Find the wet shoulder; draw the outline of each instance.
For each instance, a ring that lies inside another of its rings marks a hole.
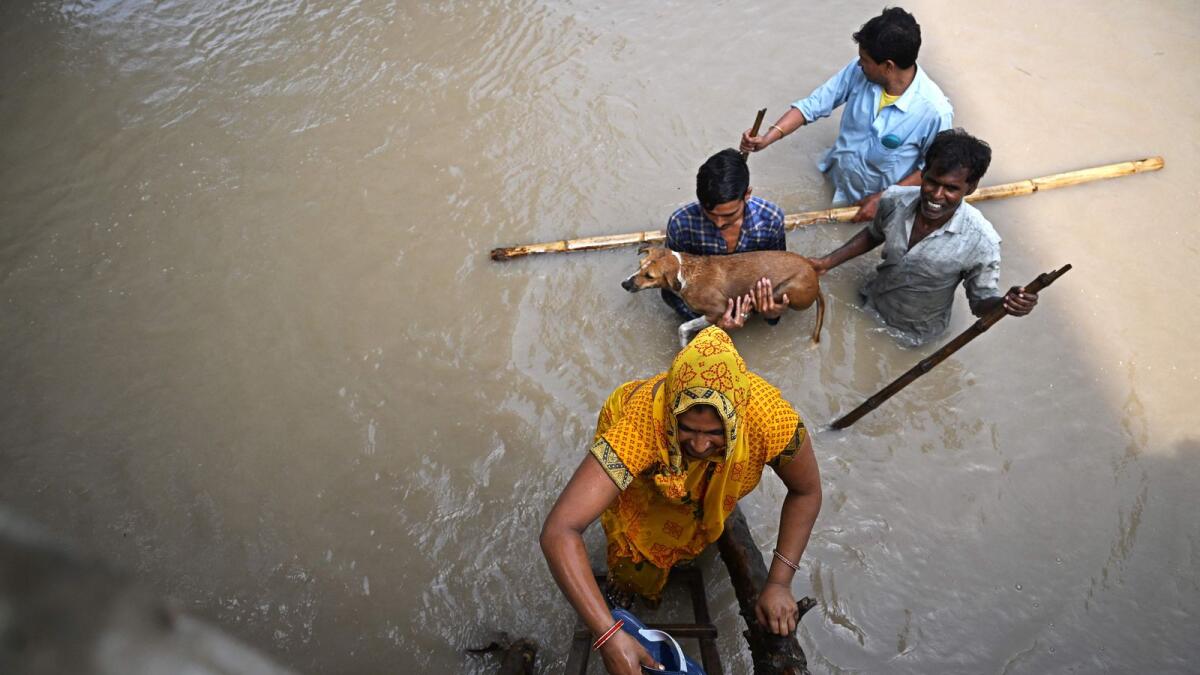
[[[964,201],[960,206],[963,222],[962,228],[974,237],[980,247],[998,250],[1002,240],[998,233],[990,222],[976,207]]]
[[[782,214],[782,210],[774,203],[758,196],[751,196],[748,201],[748,203],[752,208],[765,213],[776,214]]]
[[[676,209],[669,218],[669,224],[685,223],[689,220],[701,217],[700,206],[698,202],[693,202]]]
[[[798,427],[803,424],[798,413],[778,388],[754,373],[749,373],[750,395],[750,404],[745,412],[746,431],[752,454],[764,463],[778,455],[795,435]]]
[[[747,203],[758,219],[771,223],[778,221],[783,222],[784,214],[781,208],[772,202],[757,196],[752,196]]]
[[[887,209],[889,212],[893,210],[906,208],[914,204],[920,196],[920,188],[916,186],[906,186],[894,185],[887,188],[880,197],[879,209]]]

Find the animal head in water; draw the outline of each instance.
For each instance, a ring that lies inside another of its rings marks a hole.
[[[645,254],[640,263],[639,269],[622,282],[622,287],[629,292],[634,292],[651,288],[667,288],[678,287],[679,272],[681,265],[681,260],[678,254],[664,247],[652,247],[644,246],[638,251]]]

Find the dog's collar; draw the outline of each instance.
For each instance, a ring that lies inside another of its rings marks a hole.
[[[678,264],[677,275],[677,279],[679,283],[679,290],[682,291],[686,284],[682,272],[682,258],[680,253],[676,251],[671,251],[672,255],[676,258]]]

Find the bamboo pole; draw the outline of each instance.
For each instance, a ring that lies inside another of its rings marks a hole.
[[[891,383],[865,401],[849,413],[834,421],[830,426],[834,429],[843,429],[851,425],[922,375],[928,372],[959,349],[980,335],[1008,314],[1002,304],[994,308],[949,342],[913,367]],[[1055,271],[1041,274],[1035,280],[1024,286],[1025,292],[1036,293],[1049,285],[1072,268],[1069,264]]]
[[[1165,165],[1161,156],[1105,165],[982,188],[965,199],[970,203],[1028,195],[1043,191],[1158,170]],[[646,243],[657,243],[665,240],[665,232],[659,229],[624,234],[606,235],[498,248],[491,250],[491,260],[501,261],[533,254],[602,250]],[[785,216],[785,228],[789,230],[813,224],[849,222],[858,210],[857,206],[812,211]]]

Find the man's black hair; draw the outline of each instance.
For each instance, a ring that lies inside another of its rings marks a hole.
[[[906,69],[915,64],[921,44],[920,27],[913,15],[898,7],[884,9],[880,15],[867,21],[852,37],[870,56],[872,60],[881,63],[887,60],[893,61],[898,68]]]
[[[749,172],[747,164],[738,151],[730,147],[713,155],[700,167],[696,179],[696,192],[698,201],[704,209],[711,210],[719,204],[741,199],[749,187]]]
[[[943,130],[937,134],[925,156],[925,171],[931,171],[942,174],[960,169],[968,169],[967,183],[978,183],[989,167],[991,158],[991,149],[987,143],[972,136],[960,128]]]

